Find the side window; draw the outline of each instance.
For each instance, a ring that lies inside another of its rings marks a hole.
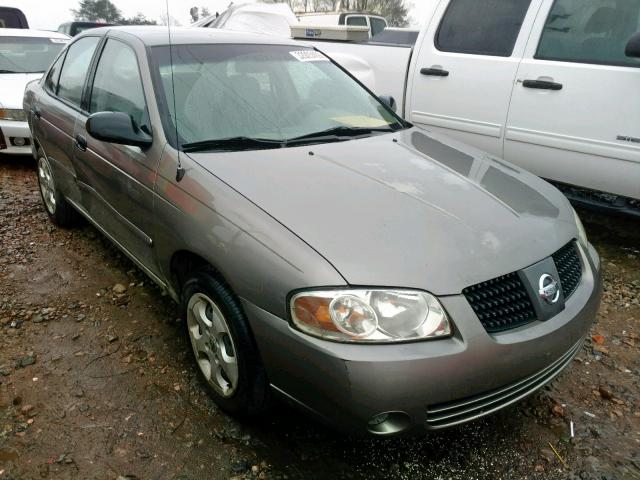
[[[546,21],[536,55],[537,59],[584,63],[588,63],[640,67],[640,59],[625,56],[625,47],[631,36],[640,30],[640,1],[594,0],[556,0]]]
[[[57,94],[61,97],[71,102],[76,105],[80,106],[83,89],[93,55],[100,39],[99,37],[87,37],[79,40],[71,45],[68,50],[65,59],[60,75]]]
[[[362,16],[349,16],[347,19],[346,24],[349,26],[368,26],[366,17]]]
[[[65,58],[64,52],[55,62],[50,69],[45,80],[45,89],[52,93],[56,92],[58,86],[58,82],[60,74],[60,70]]]
[[[372,36],[377,34],[383,31],[386,27],[387,26],[385,21],[379,18],[372,17],[371,19],[370,17],[371,25],[371,32]]]
[[[511,56],[523,22],[532,0],[451,0],[436,35],[435,44],[439,51],[507,57]]]
[[[90,104],[90,113],[105,111],[123,112],[129,114],[139,127],[146,126],[149,131],[148,115],[145,97],[137,59],[134,51],[128,46],[117,40],[109,39],[102,53],[97,67],[92,89]]]

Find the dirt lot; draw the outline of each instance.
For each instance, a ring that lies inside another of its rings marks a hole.
[[[553,385],[524,402],[485,420],[423,438],[379,441],[344,438],[282,404],[252,422],[242,422],[221,413],[207,397],[196,373],[174,304],[90,225],[62,231],[49,223],[40,202],[32,160],[0,157],[0,479],[76,478],[85,479],[219,479],[234,478],[303,479],[325,478],[494,479],[640,479],[640,222],[586,214],[589,236],[602,256],[605,273],[605,297],[591,337],[571,367]],[[570,421],[576,436],[570,436]]]

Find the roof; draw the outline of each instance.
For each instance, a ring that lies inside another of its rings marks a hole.
[[[69,39],[70,37],[65,34],[53,31],[47,31],[31,29],[13,28],[0,28],[0,36],[23,37],[55,38],[64,39]]]
[[[252,44],[295,45],[305,46],[303,44],[287,38],[280,38],[269,35],[242,32],[209,28],[175,27],[170,27],[171,45],[192,44]],[[119,34],[129,34],[136,37],[148,46],[169,45],[169,28],[165,26],[117,26],[115,27],[102,27],[85,31],[76,38],[84,36],[109,33],[115,36]]]

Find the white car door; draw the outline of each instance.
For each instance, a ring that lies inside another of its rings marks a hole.
[[[625,57],[625,47],[631,36],[640,30],[640,0],[546,0],[537,19],[518,72],[516,86],[513,93],[505,138],[504,157],[545,178],[564,183],[640,199],[640,59]]]
[[[432,130],[447,134],[459,140],[469,143],[498,156],[503,155],[503,136],[510,98],[518,66],[523,54],[527,39],[542,0],[441,0],[435,7],[435,16],[418,40],[419,50],[415,53],[409,78],[407,106],[405,113],[408,120]]]

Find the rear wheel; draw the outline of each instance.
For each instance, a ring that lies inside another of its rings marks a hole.
[[[68,203],[57,187],[50,163],[43,151],[40,149],[38,153],[37,168],[38,166],[38,178],[39,188],[45,209],[52,222],[61,227],[68,227],[74,224],[77,219],[77,213],[73,207]]]
[[[268,404],[268,384],[248,322],[238,301],[225,283],[221,281],[212,269],[204,268],[190,275],[183,286],[182,306],[188,333],[197,366],[214,401],[225,410],[237,414],[255,414],[265,409]]]

